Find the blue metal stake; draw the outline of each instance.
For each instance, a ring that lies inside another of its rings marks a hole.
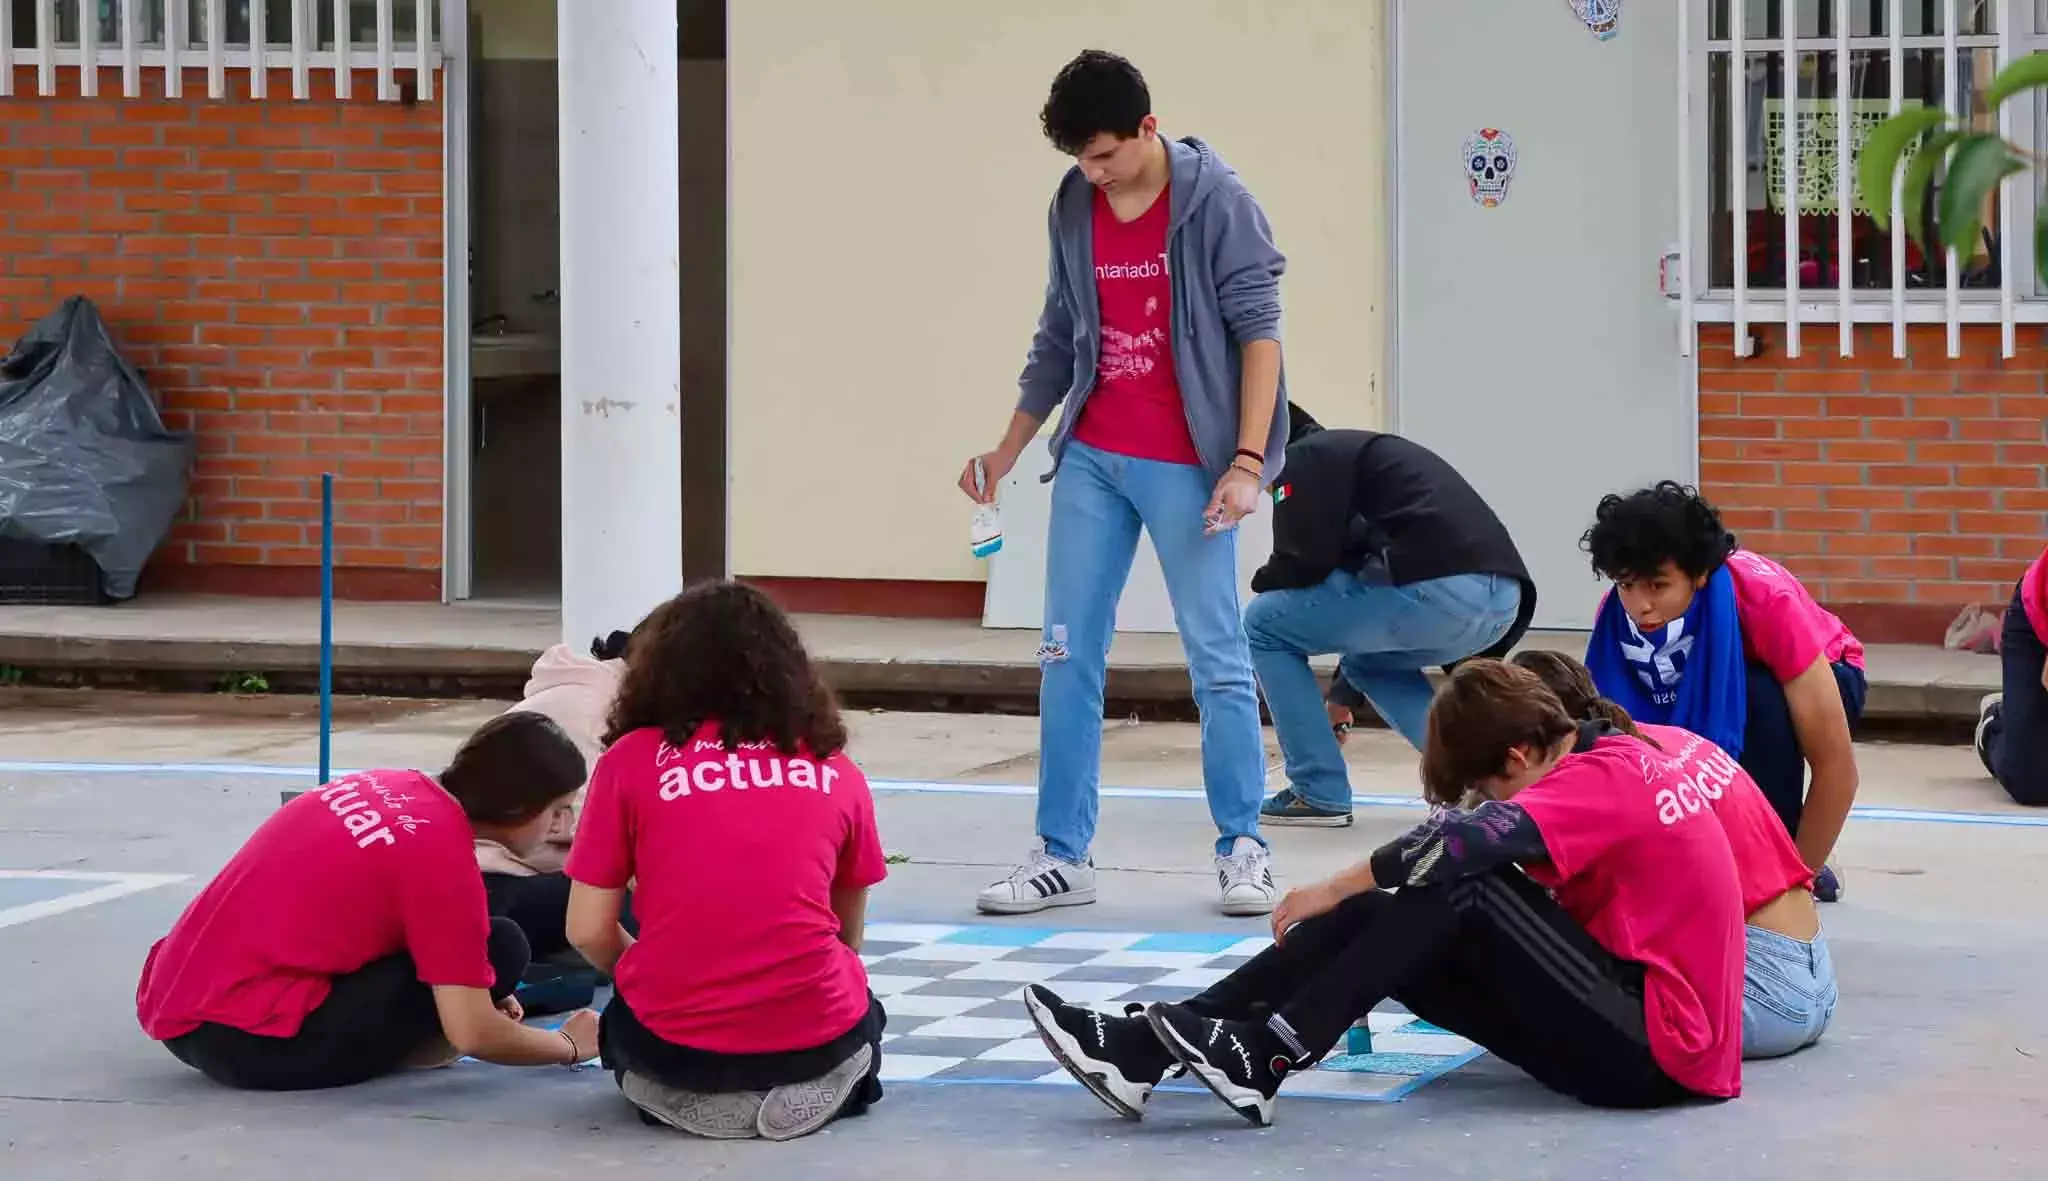
[[[322,475],[321,608],[319,695],[319,784],[329,783],[331,767],[333,645],[333,607],[334,601],[333,572],[334,552],[333,543],[334,521],[333,494],[334,478],[331,472]]]

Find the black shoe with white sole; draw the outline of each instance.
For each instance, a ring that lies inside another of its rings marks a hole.
[[[1159,1041],[1186,1065],[1191,1073],[1244,1119],[1258,1126],[1270,1126],[1277,1093],[1285,1076],[1299,1067],[1280,1038],[1265,1025],[1200,1017],[1182,1005],[1153,1004],[1146,1014]]]
[[[1022,996],[1029,1018],[1052,1055],[1081,1084],[1116,1113],[1133,1120],[1141,1118],[1146,1100],[1176,1059],[1160,1042],[1139,1005],[1127,1005],[1126,1016],[1114,1016],[1068,1003],[1041,984],[1026,986]]]

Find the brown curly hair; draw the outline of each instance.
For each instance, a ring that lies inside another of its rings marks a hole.
[[[685,744],[705,723],[716,723],[728,750],[741,743],[766,742],[784,754],[826,759],[844,749],[848,737],[833,694],[818,676],[789,617],[758,589],[726,580],[695,586],[656,608],[634,631],[626,656],[626,670],[609,717],[604,743],[607,747],[629,732],[646,727],[659,728],[670,743]]]

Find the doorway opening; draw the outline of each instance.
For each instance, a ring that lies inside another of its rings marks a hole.
[[[467,384],[450,386],[467,433],[450,468],[449,512],[467,515],[450,548],[449,598],[556,603],[561,590],[561,452],[559,100],[556,0],[466,0],[469,20],[464,93],[467,149],[450,164],[467,169],[467,325]],[[686,582],[727,573],[727,104],[725,0],[678,0],[681,356],[682,546]]]

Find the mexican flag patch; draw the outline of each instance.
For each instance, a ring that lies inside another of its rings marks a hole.
[[[1270,491],[1273,502],[1277,505],[1284,502],[1292,496],[1291,484],[1274,484]]]

